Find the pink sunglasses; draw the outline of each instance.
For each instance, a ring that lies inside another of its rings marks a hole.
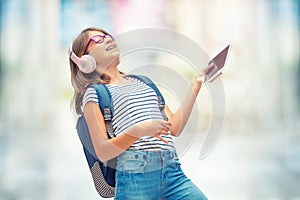
[[[113,41],[114,41],[114,37],[108,34],[103,34],[105,35],[96,35],[90,38],[86,46],[84,53],[84,55],[88,53],[87,51],[88,47],[89,46],[91,42],[93,42],[97,44],[100,44],[104,42],[105,40],[105,38],[107,38]]]

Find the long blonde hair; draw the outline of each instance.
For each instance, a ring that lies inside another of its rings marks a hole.
[[[71,82],[74,89],[74,92],[73,97],[71,101],[71,107],[75,110],[78,115],[82,115],[83,113],[81,108],[82,104],[82,99],[85,92],[87,88],[90,84],[96,84],[100,83],[105,84],[109,83],[110,79],[109,75],[101,74],[95,70],[94,72],[88,74],[81,72],[76,64],[70,59],[69,60],[70,64],[71,78]],[[84,53],[86,45],[89,39],[88,31],[97,31],[101,32],[105,34],[108,34],[108,32],[102,29],[93,27],[91,27],[82,31],[75,39],[72,44],[73,52],[79,57],[81,57]]]

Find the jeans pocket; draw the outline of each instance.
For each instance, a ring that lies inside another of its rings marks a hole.
[[[119,157],[117,166],[118,165],[117,169],[118,171],[134,173],[142,173],[146,165],[146,161],[145,157],[142,156],[138,154],[132,154],[128,155],[124,155]]]

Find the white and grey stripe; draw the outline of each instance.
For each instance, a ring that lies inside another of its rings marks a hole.
[[[154,90],[144,83],[134,78],[127,78],[132,81],[130,84],[122,85],[112,85],[108,84],[107,86],[112,96],[114,108],[114,115],[112,121],[115,136],[117,136],[123,133],[128,129],[134,125],[141,122],[149,120],[162,120],[160,109],[159,111],[157,96]],[[168,141],[168,145],[159,139],[154,137],[142,137],[131,146],[130,149],[139,150],[151,150],[170,149],[174,149],[173,137],[170,135],[162,135],[162,137]],[[89,101],[96,102],[98,105],[98,101],[95,89],[89,87],[86,92],[83,98],[83,106]]]

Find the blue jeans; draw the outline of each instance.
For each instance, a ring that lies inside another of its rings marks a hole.
[[[116,176],[116,190],[115,199],[118,200],[207,200],[204,194],[186,177],[181,169],[179,161],[175,150],[169,151],[140,151],[128,150],[118,156],[118,160]]]

